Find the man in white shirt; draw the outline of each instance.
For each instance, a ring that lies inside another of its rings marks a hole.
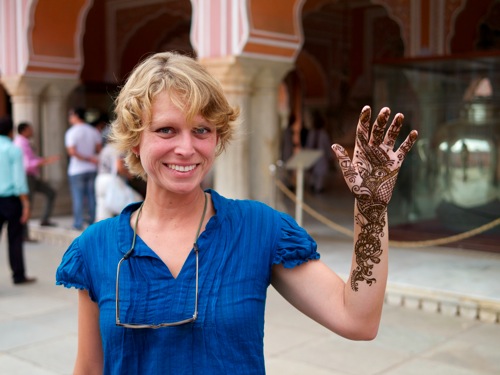
[[[72,126],[66,131],[65,138],[65,145],[70,159],[68,167],[68,174],[72,196],[73,212],[74,219],[73,228],[77,230],[83,230],[85,207],[88,215],[87,221],[90,226],[95,220],[95,191],[94,187],[97,171],[98,155],[102,147],[102,137],[99,131],[89,124],[85,122],[85,110],[82,108],[74,108],[69,111],[69,115],[68,120]]]

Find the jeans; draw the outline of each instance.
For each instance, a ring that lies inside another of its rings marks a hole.
[[[73,227],[79,230],[83,229],[84,217],[84,210],[86,207],[88,216],[87,221],[89,225],[95,222],[95,192],[94,183],[95,185],[96,172],[87,172],[81,174],[69,176],[72,199],[73,213],[74,220]]]

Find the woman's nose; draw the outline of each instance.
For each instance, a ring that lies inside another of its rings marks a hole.
[[[192,134],[183,133],[179,135],[177,139],[178,141],[176,145],[175,152],[179,154],[186,155],[190,155],[194,153],[194,147],[193,138]]]

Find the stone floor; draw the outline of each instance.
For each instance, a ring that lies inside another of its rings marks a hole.
[[[500,254],[441,247],[417,249],[391,248],[390,267],[386,302],[378,337],[372,342],[354,342],[338,337],[299,313],[270,288],[266,317],[265,351],[268,374],[390,375],[487,375],[500,374],[500,278]],[[13,286],[10,280],[6,255],[0,257],[0,374],[13,375],[48,375],[71,374],[76,351],[77,333],[77,314],[76,291],[54,286],[54,272],[68,244],[79,233],[69,230],[71,217],[55,217],[58,228],[41,228],[33,221],[30,225],[33,236],[39,238],[39,243],[27,243],[25,250],[28,274],[38,277],[38,283],[24,286]],[[352,244],[349,240],[316,223],[306,220],[304,226],[317,240],[323,261],[345,278],[350,266]],[[5,234],[3,234],[0,249],[6,251]]]

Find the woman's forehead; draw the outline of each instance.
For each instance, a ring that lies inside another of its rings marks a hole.
[[[180,94],[174,92],[168,91],[162,91],[153,98],[151,111],[153,118],[156,111],[163,111],[167,110],[176,112],[177,111],[181,111],[188,120],[193,119],[198,117],[205,118],[202,114],[202,108],[198,108],[201,103],[197,100],[189,101]]]
[[[188,106],[181,102],[177,97],[169,95],[168,93],[162,93],[157,96],[153,101],[151,111],[151,119],[153,123],[159,121],[165,121],[169,120],[174,121],[194,121],[198,121],[204,118],[199,112],[193,115],[191,120],[190,118],[189,120],[187,111],[189,110]]]

